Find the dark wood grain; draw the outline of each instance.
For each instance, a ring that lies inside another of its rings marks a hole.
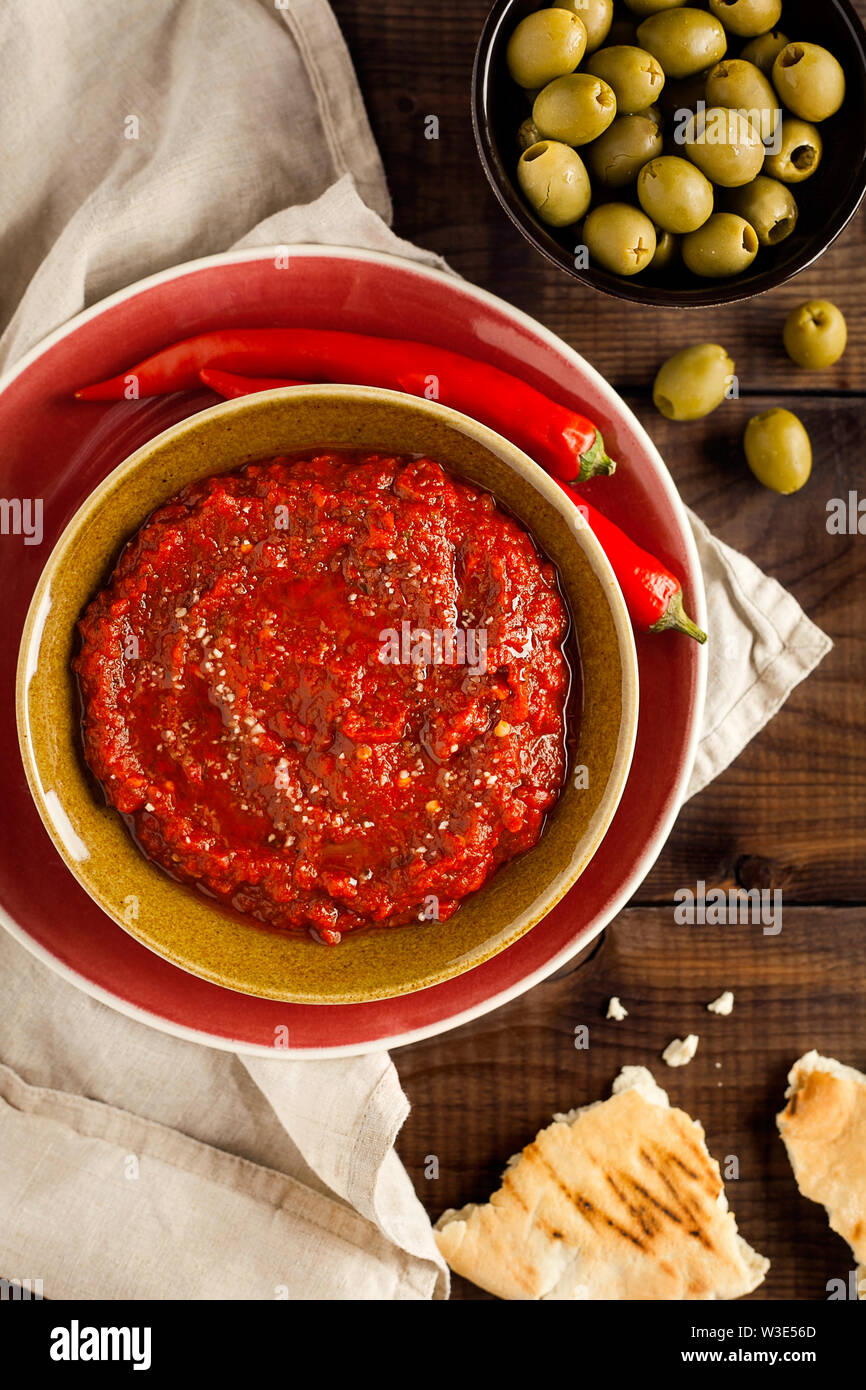
[[[541,260],[513,229],[490,192],[476,156],[469,115],[469,77],[487,0],[441,0],[434,8],[400,0],[333,0],[355,62],[389,178],[398,233],[444,255],[456,270],[532,314],[578,349],[627,396],[663,453],[684,498],[725,542],[744,552],[789,589],[837,645],[731,768],[683,808],[666,848],[632,906],[613,923],[590,959],[477,1023],[395,1054],[413,1109],[398,1144],[429,1212],[489,1196],[508,1155],[525,1144],[554,1111],[604,1096],[621,1064],[644,1061],[670,1089],[673,1100],[703,1121],[714,1155],[737,1154],[742,1174],[729,1193],[746,1237],[774,1261],[771,1275],[756,1297],[815,1299],[851,1267],[847,1248],[828,1230],[822,1210],[798,1197],[774,1123],[791,1061],[811,1046],[866,1068],[866,931],[858,904],[866,904],[866,537],[829,535],[826,526],[827,500],[859,487],[866,497],[866,297],[863,292],[866,224],[862,212],[820,263],[772,295],[717,311],[659,311],[616,302],[574,284]],[[736,362],[742,396],[697,425],[673,425],[653,411],[649,389],[660,361],[686,343],[708,339],[724,343]],[[740,440],[747,417],[772,403],[798,411],[813,437],[814,475],[800,495],[782,499],[759,488],[745,468]],[[712,884],[761,883],[784,888],[785,918],[780,938],[763,938],[750,928],[677,928],[669,905],[677,888],[701,878]],[[836,301],[849,322],[849,348],[837,367],[815,376],[793,368],[782,350],[780,331],[787,309],[813,295]],[[699,1054],[688,1068],[668,1072],[659,1055],[672,1035],[701,1034]],[[738,999],[731,1019],[709,1015],[704,1004],[724,988],[734,988]],[[604,1007],[613,992],[625,999],[631,1015],[620,1025],[604,1022]],[[591,1048],[577,1053],[571,1043],[575,1022],[591,1024]],[[456,1279],[455,1298],[484,1298],[483,1293]],[[425,116],[439,117],[439,140],[424,139]],[[439,1160],[439,1179],[423,1177],[428,1154]]]
[[[686,805],[662,857],[640,891],[641,901],[668,899],[675,888],[696,875],[722,884],[736,881],[736,865],[745,857],[758,856],[771,862],[774,886],[782,887],[792,902],[866,901],[866,794],[866,624],[866,536],[834,535],[827,531],[827,501],[859,486],[866,498],[862,451],[866,430],[866,402],[859,398],[804,398],[794,403],[815,444],[815,471],[810,484],[797,494],[782,498],[758,486],[744,464],[740,440],[747,417],[778,402],[774,395],[729,402],[701,423],[685,425],[663,420],[646,400],[631,400],[668,462],[685,499],[722,540],[747,554],[788,589],[836,644],[814,675],[795,690],[781,712],[706,793]]]
[[[622,1064],[648,1065],[673,1102],[703,1122],[711,1152],[721,1162],[735,1155],[741,1176],[726,1187],[743,1235],[773,1263],[766,1282],[753,1298],[825,1298],[828,1279],[846,1278],[852,1262],[846,1243],[829,1232],[821,1209],[799,1197],[775,1123],[792,1060],[812,1046],[830,1055],[863,1060],[866,937],[858,910],[786,908],[780,935],[769,938],[757,926],[691,927],[675,924],[671,908],[635,908],[620,915],[589,960],[536,987],[531,993],[453,1034],[398,1051],[395,1061],[414,1108],[398,1147],[432,1218],[448,1207],[485,1199],[497,1186],[504,1162],[558,1112],[605,1096]],[[666,1043],[693,1031],[701,1037],[697,1054],[688,1066],[671,1070],[660,1059]],[[727,987],[735,992],[734,1012],[727,1018],[709,1014],[705,1005]],[[630,1012],[622,1023],[605,1021],[607,1002],[616,993]],[[574,1027],[589,1025],[589,1049],[575,1050]],[[485,1296],[461,1280],[455,1296]],[[432,1156],[438,1160],[438,1179],[425,1177]]]

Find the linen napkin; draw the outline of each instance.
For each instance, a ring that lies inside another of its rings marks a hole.
[[[0,933],[0,1277],[37,1280],[51,1298],[425,1299],[447,1297],[448,1279],[427,1218],[393,1146],[409,1106],[387,1053],[315,1062],[244,1057],[175,1039],[122,1015],[64,982],[6,933]],[[345,46],[326,0],[84,0],[73,8],[57,0],[8,0],[0,16],[5,99],[0,108],[0,146],[7,155],[1,197],[0,365],[6,366],[82,307],[162,267],[234,246],[324,242],[378,249],[443,264],[390,233],[387,186]],[[714,635],[705,726],[690,795],[730,763],[831,645],[778,584],[716,539],[693,517]]]

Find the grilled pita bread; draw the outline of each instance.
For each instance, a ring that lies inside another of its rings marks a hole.
[[[795,1062],[788,1076],[787,1106],[776,1118],[800,1192],[826,1208],[830,1227],[848,1242],[859,1265],[866,1266],[866,1075],[812,1050]],[[857,1271],[861,1281],[866,1275],[866,1268]]]
[[[762,1281],[770,1264],[739,1237],[734,1216],[728,1209],[719,1168],[706,1149],[703,1128],[682,1111],[670,1107],[668,1097],[645,1068],[623,1068],[609,1099],[558,1117],[512,1160],[488,1204],[444,1212],[435,1229],[438,1246],[452,1269],[500,1298],[514,1300],[650,1300],[733,1299],[751,1291]]]

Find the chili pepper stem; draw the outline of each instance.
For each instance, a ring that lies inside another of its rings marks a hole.
[[[688,616],[683,608],[682,591],[678,590],[672,594],[666,611],[663,616],[650,626],[649,631],[658,632],[668,629],[674,629],[690,636],[703,645],[707,639],[707,634],[696,625]]]
[[[612,475],[616,469],[616,463],[606,452],[603,438],[600,431],[596,428],[594,441],[590,447],[580,455],[580,467],[576,482],[581,483],[595,476]]]

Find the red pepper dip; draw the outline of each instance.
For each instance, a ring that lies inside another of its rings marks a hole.
[[[79,625],[83,645],[74,662],[82,693],[85,757],[111,804],[128,818],[139,847],[170,874],[273,927],[305,931],[329,945],[359,927],[444,920],[503,863],[535,844],[565,774],[565,709],[571,675],[562,648],[569,621],[552,566],[540,556],[528,534],[484,492],[457,480],[431,459],[323,452],[313,457],[276,458],[194,484],[156,511],[124,550],[108,586],[91,602]]]

